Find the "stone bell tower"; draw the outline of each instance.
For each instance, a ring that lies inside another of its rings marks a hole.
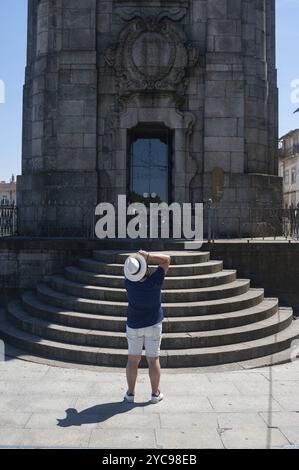
[[[24,97],[23,150],[22,176],[18,179],[19,225],[21,235],[85,235],[90,229],[95,206],[100,202],[116,202],[117,196],[126,194],[131,201],[147,199],[169,202],[201,202],[212,197],[217,207],[218,229],[228,236],[254,234],[254,226],[248,213],[257,206],[264,209],[282,206],[282,186],[277,174],[278,105],[275,60],[275,0],[29,0],[28,51]]]

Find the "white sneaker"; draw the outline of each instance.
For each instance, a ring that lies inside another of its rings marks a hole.
[[[134,403],[135,396],[133,395],[129,395],[127,391],[124,398],[127,402],[132,403]]]
[[[159,395],[155,396],[157,395],[152,395],[151,398],[151,402],[152,404],[156,404],[163,400],[164,397],[163,392],[162,394],[159,390]]]

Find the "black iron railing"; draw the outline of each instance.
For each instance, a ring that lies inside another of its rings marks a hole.
[[[8,205],[6,204],[0,204],[0,237],[11,236],[17,235],[17,208],[15,204]]]
[[[203,210],[204,220],[204,238],[210,241],[217,239],[242,238],[267,238],[272,239],[281,238],[299,240],[299,207],[284,208],[246,207],[238,208],[226,207],[210,200],[204,202]],[[51,237],[82,237],[88,239],[95,239],[95,225],[99,218],[95,213],[95,208],[89,208],[84,214],[77,227],[69,226],[59,227],[56,221],[49,221],[45,220],[41,225],[40,229],[35,229],[33,236]],[[18,211],[16,205],[0,205],[0,237],[14,236],[18,234]],[[172,238],[174,231],[173,218],[170,214],[169,221],[169,237]],[[161,216],[158,217],[159,239],[162,235],[161,230],[163,223]],[[149,235],[150,235],[151,220],[148,214],[147,219]],[[192,227],[194,227],[195,215],[192,207]],[[234,229],[232,230],[227,220],[234,221]],[[133,215],[126,217],[127,225],[134,217]]]
[[[230,207],[220,206],[216,203],[211,202],[206,206],[207,228],[207,240],[237,238],[263,238],[276,239],[281,238],[299,240],[299,208],[292,207],[288,208],[254,207],[250,207],[242,206],[242,210],[237,207],[234,215],[234,208]],[[230,217],[234,219],[234,228],[229,231],[227,227]]]

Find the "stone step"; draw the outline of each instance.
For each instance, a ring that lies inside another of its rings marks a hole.
[[[222,330],[217,330],[188,333],[164,333],[161,348],[165,350],[201,348],[213,347],[250,341],[266,337],[279,332],[288,327],[292,322],[293,314],[292,309],[280,309],[276,314],[265,320],[248,325]],[[32,317],[25,312],[20,301],[13,301],[8,306],[8,319],[18,328],[29,333],[39,336],[43,338],[64,343],[70,343],[76,345],[83,345],[97,347],[123,349],[127,349],[127,343],[126,334],[122,332],[110,332],[69,327],[64,325],[61,325]]]
[[[166,277],[162,294],[164,314],[161,362],[163,367],[173,368],[218,365],[233,362],[249,361],[269,355],[276,354],[289,348],[293,339],[299,337],[299,322],[292,322],[293,314],[292,309],[279,308],[278,299],[264,299],[264,289],[250,289],[250,280],[237,278],[235,270],[224,270],[222,261],[211,261],[209,253],[197,251],[185,251],[178,245],[176,249],[169,247],[172,264]],[[127,296],[124,286],[123,264],[128,255],[136,246],[129,247],[124,243],[121,252],[115,250],[113,243],[110,250],[105,252],[97,250],[93,252],[94,259],[80,259],[77,267],[71,266],[65,268],[63,275],[53,275],[46,278],[44,283],[38,285],[36,291],[23,293],[21,299],[10,303],[5,317],[0,320],[0,336],[17,347],[38,355],[68,362],[106,366],[125,367],[127,360],[127,341],[125,333],[127,316]],[[147,365],[143,357],[142,366]],[[151,266],[152,271],[157,267]]]
[[[165,251],[164,254],[171,256],[171,265],[196,264],[210,261],[210,252],[192,251]],[[102,262],[111,263],[116,263],[123,264],[129,255],[137,253],[132,251],[127,251],[121,252],[113,250],[94,250],[93,253],[93,258],[98,261]],[[156,251],[150,251],[152,255],[156,254],[161,253]]]
[[[148,251],[159,251],[164,253],[166,251],[178,251],[184,253],[187,251],[198,251],[200,248],[200,244],[197,240],[192,240],[186,241],[186,239],[138,239],[134,240],[130,239],[107,239],[99,241],[99,249],[103,250],[135,252],[141,249]]]
[[[241,361],[248,360],[265,356],[290,348],[293,340],[299,338],[299,322],[294,321],[289,327],[278,333],[259,339],[240,343],[214,347],[170,350],[161,350],[161,361],[162,367],[171,368],[209,366]],[[38,355],[68,362],[99,365],[104,366],[125,367],[127,362],[127,349],[104,348],[70,344],[53,341],[23,331],[17,328],[4,317],[0,318],[0,334],[2,339],[19,348],[24,349]],[[144,356],[141,364],[144,368],[146,364]]]
[[[209,274],[215,273],[223,270],[223,262],[218,260],[214,261],[211,261],[194,264],[172,265],[170,267],[168,274],[170,277],[175,276],[187,276]],[[83,258],[85,259],[80,259],[78,263],[80,268],[84,270],[94,272],[100,274],[105,274],[123,276],[124,272],[124,265],[122,264],[110,263],[112,264],[97,261],[92,259],[87,259]],[[157,266],[149,265],[150,269],[152,270],[156,269]]]
[[[234,296],[223,299],[205,301],[189,302],[163,303],[164,315],[171,317],[201,315],[223,313],[239,310],[257,305],[264,299],[264,290],[260,289],[251,289],[244,294]],[[98,300],[81,298],[55,290],[45,284],[39,284],[37,287],[37,296],[42,301],[56,306],[81,312],[92,313],[104,315],[115,315],[126,316],[127,312],[127,302],[122,302]]]
[[[253,307],[239,311],[230,312],[223,314],[207,315],[188,317],[165,317],[164,328],[164,332],[191,332],[230,328],[244,325],[264,320],[275,314],[278,310],[278,299],[265,299],[259,304]],[[119,332],[125,332],[127,319],[126,316],[116,316],[89,314],[65,310],[60,307],[56,307],[42,302],[36,297],[35,293],[27,292],[22,295],[23,308],[32,316],[64,325],[92,330],[114,331]]]
[[[211,274],[192,276],[182,276],[170,277],[168,274],[165,278],[164,285],[166,289],[181,288],[181,289],[196,288],[210,287],[232,282],[236,280],[236,270],[224,270]],[[78,268],[79,267],[70,266],[65,268],[64,274],[66,278],[72,281],[92,285],[120,288],[124,286],[124,276],[111,275],[107,274],[98,274]]]
[[[162,298],[165,303],[170,302],[193,302],[203,300],[210,300],[221,299],[238,295],[245,293],[250,289],[250,280],[237,280],[232,283],[216,286],[204,288],[190,289],[164,289],[163,291]],[[91,286],[71,281],[62,276],[55,275],[49,278],[49,283],[51,287],[57,291],[84,298],[99,300],[127,302],[127,294],[125,289],[96,286]]]

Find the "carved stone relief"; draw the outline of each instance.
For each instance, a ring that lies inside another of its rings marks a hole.
[[[187,8],[177,7],[169,7],[164,9],[160,7],[154,7],[150,7],[144,8],[141,12],[136,9],[136,7],[121,7],[115,8],[115,12],[122,20],[129,21],[136,17],[156,17],[158,21],[166,17],[174,21],[178,21],[185,17],[187,12]]]
[[[169,16],[169,12],[161,13],[157,16],[139,16],[138,11],[135,16],[121,31],[117,44],[107,49],[104,55],[106,63],[115,69],[120,102],[134,92],[154,91],[169,92],[178,96],[174,99],[179,101],[185,94],[188,84],[186,76],[187,68],[195,66],[199,57],[199,50],[193,43],[188,40],[181,26],[165,16]]]

